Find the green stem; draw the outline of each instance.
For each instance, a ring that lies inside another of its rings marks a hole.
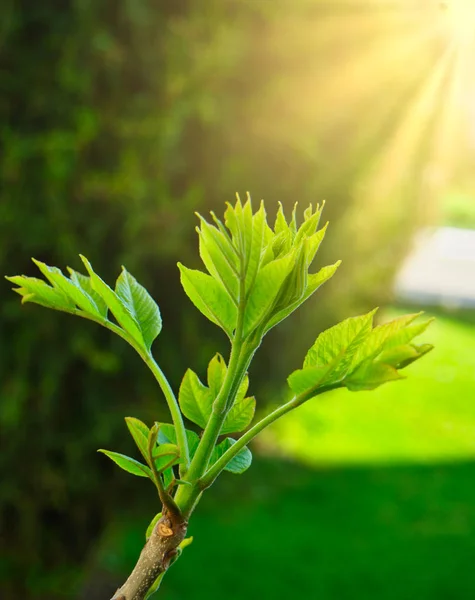
[[[225,419],[257,346],[255,348],[245,343],[242,337],[245,309],[245,272],[242,271],[240,281],[239,302],[237,320],[234,338],[232,342],[231,351],[226,376],[219,392],[213,404],[212,411],[195,454],[191,463],[185,479],[193,485],[189,486],[181,486],[176,493],[175,500],[184,515],[188,516],[192,511],[201,494],[201,489],[196,483],[203,475],[208,467],[210,458],[219,436]]]
[[[180,486],[175,497],[175,501],[185,515],[189,515],[200,495],[202,490],[195,484],[205,472],[231,403],[244,376],[253,353],[251,353],[239,344],[234,343],[232,348],[226,377],[219,393],[213,405],[212,412],[186,476],[186,480],[190,482],[192,486]]]
[[[279,407],[259,421],[233,444],[221,457],[203,476],[198,482],[200,490],[202,491],[211,485],[231,459],[235,456],[258,434],[265,428],[284,415],[302,404],[309,399],[308,393],[295,396],[285,404]],[[312,397],[337,388],[339,384],[335,384],[321,387]]]
[[[160,499],[164,507],[166,508],[177,518],[181,517],[181,512],[173,499],[165,489],[159,473],[158,472],[155,463],[153,452],[156,444],[156,440],[158,432],[158,427],[155,434],[156,435],[149,437],[148,444],[148,464],[152,472],[153,477],[158,493]]]
[[[123,339],[133,347],[151,371],[159,385],[164,395],[170,411],[176,434],[181,459],[180,466],[180,476],[183,477],[190,464],[188,443],[184,425],[178,402],[170,385],[166,377],[155,360],[151,352],[145,352],[126,331],[109,321],[99,319],[79,309],[74,311],[66,311],[97,323],[105,327]]]
[[[190,464],[189,451],[185,428],[181,412],[179,407],[178,402],[168,381],[164,374],[150,353],[142,357],[144,361],[152,372],[162,391],[169,407],[176,434],[177,442],[180,452],[180,476],[184,477]]]

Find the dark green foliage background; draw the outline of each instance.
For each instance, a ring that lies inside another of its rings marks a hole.
[[[327,197],[326,217],[334,222],[318,264],[345,259],[340,273],[312,305],[270,337],[252,371],[254,391],[277,387],[283,380],[274,378],[284,364],[289,372],[320,329],[337,319],[389,300],[391,278],[415,224],[424,216],[417,203],[421,165],[416,165],[383,211],[365,204],[355,185],[369,160],[396,126],[399,108],[382,107],[369,135],[361,137],[361,124],[352,130],[341,115],[310,134],[284,114],[286,105],[305,91],[286,84],[297,66],[311,53],[318,77],[324,77],[341,50],[341,40],[333,39],[315,55],[315,40],[319,38],[317,3],[192,0],[77,0],[32,2],[7,0],[0,7],[0,274],[36,274],[30,256],[55,265],[79,268],[78,252],[88,256],[98,273],[111,283],[123,264],[150,290],[162,309],[165,325],[154,352],[176,387],[189,364],[199,371],[215,350],[227,351],[222,337],[192,308],[179,287],[176,260],[198,266],[194,210],[222,212],[224,202],[249,189],[257,202],[263,196],[273,218],[277,200],[290,209],[296,199],[304,205]],[[152,510],[152,491],[116,469],[94,451],[100,447],[133,452],[122,418],[130,414],[148,421],[167,415],[151,376],[129,348],[97,327],[30,305],[21,307],[6,281],[1,286],[0,417],[1,598],[46,598],[56,600],[76,596],[94,571],[91,562],[106,528],[132,505]],[[303,29],[301,46],[277,44],[288,17],[303,25],[311,16],[314,30]],[[418,89],[417,62],[414,73],[397,92],[403,98]],[[331,112],[315,98],[316,110]]]

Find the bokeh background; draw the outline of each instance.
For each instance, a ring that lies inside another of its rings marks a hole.
[[[2,0],[0,10],[0,274],[36,274],[31,255],[50,264],[80,268],[79,252],[88,256],[99,273],[112,283],[123,263],[149,289],[161,307],[165,326],[153,350],[176,389],[188,365],[201,373],[215,350],[227,354],[226,339],[194,309],[180,288],[176,261],[198,267],[195,211],[221,211],[236,191],[264,200],[272,219],[279,200],[287,207],[326,199],[325,217],[332,222],[316,266],[344,259],[338,274],[306,305],[266,339],[251,370],[251,384],[262,414],[280,399],[286,374],[295,368],[319,331],[340,319],[380,305],[379,319],[420,307],[439,317],[425,337],[437,350],[409,370],[409,379],[369,393],[333,393],[287,417],[256,441],[254,467],[241,477],[225,474],[203,501],[189,529],[196,540],[163,583],[163,598],[273,598],[461,600],[475,595],[475,325],[469,296],[448,302],[443,295],[400,299],[394,284],[420,233],[443,227],[475,229],[475,1],[382,0]],[[134,564],[143,542],[144,530],[158,507],[152,486],[121,471],[95,450],[101,447],[134,453],[122,417],[133,414],[149,423],[167,418],[164,403],[151,376],[131,349],[98,327],[33,305],[21,306],[6,280],[0,284],[0,595],[3,600],[101,600],[109,598]],[[473,274],[474,256],[465,255],[464,282]]]

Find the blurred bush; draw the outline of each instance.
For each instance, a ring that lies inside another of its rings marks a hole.
[[[271,379],[280,361],[295,362],[323,325],[389,298],[392,273],[422,212],[418,208],[421,163],[379,182],[372,174],[379,169],[382,140],[393,136],[407,100],[417,93],[420,76],[436,47],[412,59],[410,74],[400,63],[370,73],[371,85],[363,86],[364,74],[353,82],[357,95],[350,103],[338,83],[352,54],[371,39],[383,41],[389,30],[376,21],[361,31],[336,15],[340,28],[323,2],[186,1],[156,3],[151,0],[78,0],[19,3],[7,0],[0,7],[0,169],[2,182],[0,200],[0,273],[34,275],[31,255],[50,264],[79,268],[78,252],[88,255],[98,272],[111,282],[122,262],[153,294],[163,310],[165,327],[155,351],[175,386],[188,363],[202,368],[216,347],[225,351],[224,342],[192,308],[180,290],[175,262],[198,265],[193,210],[223,209],[223,201],[249,189],[257,202],[263,196],[272,215],[278,200],[288,206],[328,199],[327,215],[334,223],[319,262],[346,261],[337,277],[304,312],[272,337],[253,372],[257,385]],[[4,282],[2,289],[0,384],[1,455],[2,583],[2,598],[65,598],[75,582],[68,568],[82,562],[115,507],[138,497],[130,481],[94,453],[98,447],[131,449],[122,418],[129,413],[147,420],[165,416],[152,379],[133,352],[101,330],[33,306],[22,307]],[[272,353],[271,346],[285,342],[285,353]],[[371,119],[363,118],[366,106],[372,106]]]

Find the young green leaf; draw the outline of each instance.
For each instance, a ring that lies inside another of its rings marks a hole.
[[[324,227],[307,238],[307,250],[306,257],[307,269],[311,265],[320,246],[323,241],[328,226],[327,222]]]
[[[220,432],[220,435],[241,431],[247,428],[251,422],[254,416],[256,402],[254,397],[246,397],[249,385],[249,378],[247,373],[243,378],[237,391],[231,407],[226,417]]]
[[[233,404],[226,417],[221,430],[220,431],[220,435],[242,431],[249,426],[254,416],[255,410],[256,402],[254,397],[242,397],[240,398],[237,396]]]
[[[158,436],[160,427],[160,424],[156,421],[150,429],[148,435],[147,446],[148,444],[148,456],[154,450],[158,440]]]
[[[22,303],[30,302],[38,304],[48,308],[70,312],[74,312],[75,306],[73,302],[63,292],[48,285],[42,280],[36,278],[24,276],[14,276],[5,278],[19,287],[13,290],[22,297]]]
[[[307,288],[308,270],[306,261],[307,241],[305,238],[299,247],[295,247],[293,252],[294,260],[293,265],[289,274],[281,288],[274,304],[272,311],[274,314],[288,307],[300,302],[304,295]]]
[[[115,292],[122,302],[128,309],[133,318],[134,318],[140,329],[146,348],[149,350],[153,342],[160,332],[162,327],[162,322],[160,312],[158,306],[145,288],[139,284],[133,276],[122,266],[122,271],[116,283]]]
[[[78,287],[82,289],[93,301],[100,315],[103,319],[107,319],[108,311],[107,305],[101,296],[94,290],[90,277],[84,275],[68,267],[68,271],[70,274],[70,278],[73,283]]]
[[[179,402],[182,413],[191,421],[204,429],[211,413],[214,398],[209,388],[202,384],[196,373],[188,369],[183,378],[179,391]]]
[[[240,450],[238,454],[231,459],[223,469],[235,474],[241,474],[248,469],[252,462],[252,453],[246,446]],[[237,442],[233,439],[228,437],[214,448],[210,461],[211,465],[215,463],[228,449]]]
[[[177,444],[177,438],[175,428],[173,425],[166,423],[160,423],[160,427],[158,436],[158,440],[157,440],[159,444],[164,444],[168,443]],[[199,443],[200,439],[198,435],[194,431],[186,429],[185,431],[190,454],[190,458],[193,458]]]
[[[411,362],[419,357],[418,349],[412,343],[400,346],[396,346],[383,351],[376,358],[374,362],[383,363],[387,364],[398,369],[401,368],[400,365],[405,364],[409,364],[408,361]]]
[[[231,242],[222,231],[206,222],[201,216],[201,226],[198,230],[199,236],[199,249],[201,258],[211,276],[222,284],[231,299],[236,306],[238,302],[239,286],[239,260],[234,247]]]
[[[163,470],[162,469],[161,475],[163,482],[163,483],[165,490],[168,490],[175,480],[175,476],[174,474],[173,467],[170,467]]]
[[[333,265],[324,267],[318,272],[314,274],[309,274],[307,280],[307,287],[303,296],[292,304],[276,312],[265,326],[264,333],[266,333],[292,313],[302,304],[322,285],[332,277],[341,263],[341,261],[339,261]]]
[[[207,371],[207,376],[208,384],[212,397],[216,398],[220,391],[224,381],[227,371],[227,367],[223,357],[218,353],[210,360]]]
[[[354,357],[352,367],[355,368],[364,361],[369,358],[373,358],[379,354],[386,345],[389,340],[415,320],[415,319],[423,313],[416,313],[402,316],[380,325],[374,328],[359,347]]]
[[[152,520],[147,528],[145,536],[147,541],[148,540],[152,533],[156,525],[161,518],[162,516],[162,512],[158,512]]]
[[[253,287],[260,265],[264,240],[266,221],[266,215],[263,202],[261,202],[259,210],[252,216],[252,224],[250,228],[250,234],[249,247],[244,262],[245,286],[246,294]],[[251,204],[249,200],[246,205],[251,211]]]
[[[89,274],[94,289],[103,299],[121,327],[130,334],[135,341],[142,347],[146,347],[144,341],[141,331],[138,324],[128,308],[121,299],[94,271],[90,263],[84,256],[79,255],[84,264]]]
[[[402,369],[408,366],[429,352],[434,349],[434,345],[425,343],[427,344],[418,345],[412,344],[411,345],[416,352],[413,356],[405,358],[405,359],[398,363],[397,368]]]
[[[237,322],[237,308],[220,282],[216,281],[213,277],[200,271],[189,269],[180,263],[178,263],[181,275],[181,282],[184,289],[189,298],[202,314],[225,331],[231,339]]]
[[[304,394],[310,394],[317,391],[319,387],[322,387],[325,383],[328,374],[332,367],[332,364],[315,367],[308,367],[294,371],[287,379],[289,386],[296,395]]]
[[[139,462],[132,458],[122,454],[102,449],[97,450],[106,455],[112,460],[120,467],[124,470],[128,472],[137,476],[143,477],[147,477],[152,479],[152,473],[149,467]]]
[[[179,451],[178,447],[174,444],[160,444],[153,452],[153,456],[154,462],[156,469],[159,473],[170,467],[174,464],[178,463],[179,459]]]
[[[311,203],[308,208],[304,212],[304,221],[298,230],[294,240],[294,245],[299,245],[304,239],[308,239],[316,234],[320,219],[323,210],[324,204],[315,206],[315,212],[313,212],[313,207]],[[325,227],[317,233],[323,232],[320,237],[323,239],[324,231]]]
[[[315,344],[311,347],[306,356],[304,362],[304,368],[309,367],[316,367],[332,365],[332,371],[331,375],[335,381],[345,375],[358,348],[363,342],[371,330],[373,317],[375,310],[365,315],[350,318],[321,333],[317,338]]]
[[[246,337],[252,333],[269,315],[282,286],[289,275],[294,263],[295,257],[291,254],[275,260],[269,263],[258,272],[254,285],[250,292],[246,307],[244,319],[243,336]]]
[[[166,572],[167,571],[163,571],[157,578],[150,588],[149,588],[144,597],[144,600],[150,600],[156,593],[159,589],[164,576]],[[178,556],[178,550],[175,559],[175,561]],[[172,564],[173,560],[172,558],[172,562],[169,564]]]
[[[297,394],[305,394],[309,396],[317,392],[320,387],[338,385],[351,370],[353,359],[359,347],[371,331],[371,325],[375,310],[366,315],[350,318],[321,333],[305,357],[303,368],[292,373],[288,379],[289,386]]]
[[[346,378],[344,382],[347,388],[351,391],[372,390],[387,382],[402,379],[404,379],[404,376],[400,375],[395,367],[382,363],[368,362],[368,363],[361,365],[356,371]]]
[[[287,223],[283,209],[282,203],[279,201],[279,207],[277,212],[275,221],[274,226],[274,231],[276,235],[282,234],[286,235],[289,234],[289,227]]]
[[[397,372],[427,354],[433,347],[429,344],[417,345],[408,343],[416,336],[425,331],[431,320],[416,324],[412,324],[419,314],[404,316],[377,327],[372,331],[353,358],[353,365],[342,383],[352,391],[366,389],[371,390],[388,381],[404,378]]]
[[[97,307],[92,299],[82,288],[78,287],[69,279],[64,276],[61,270],[55,267],[51,267],[42,262],[35,259],[32,259],[46,278],[48,279],[52,286],[61,291],[76,305],[82,310],[98,317],[101,317]]]
[[[138,419],[131,417],[126,417],[125,420],[128,428],[137,446],[145,460],[148,460],[148,443],[149,429],[143,422]]]
[[[179,392],[179,403],[184,416],[204,429],[211,415],[213,403],[219,392],[227,372],[227,368],[223,358],[218,353],[210,362],[208,368],[208,381],[209,387],[205,386],[191,369],[187,370],[181,384]],[[223,434],[241,431],[249,425],[254,415],[255,409],[255,397],[245,397],[249,383],[247,374],[240,385],[232,405],[225,419],[220,433]]]
[[[410,325],[400,329],[389,336],[384,343],[383,348],[386,349],[406,344],[411,341],[416,337],[422,334],[434,320],[434,317],[423,322]]]

